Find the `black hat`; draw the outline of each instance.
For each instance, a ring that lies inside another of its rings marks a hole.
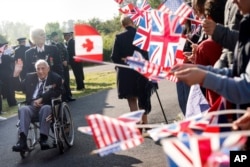
[[[56,32],[52,32],[50,36],[52,38],[58,35],[58,33]]]
[[[71,35],[71,32],[63,32],[63,35]]]
[[[17,41],[21,42],[26,40],[26,38],[24,37],[20,37],[22,38],[18,38]]]

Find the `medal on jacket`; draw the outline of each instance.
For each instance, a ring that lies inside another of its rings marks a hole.
[[[50,56],[46,55],[45,54],[45,59],[48,63],[48,57]]]
[[[53,57],[50,57],[50,65],[53,66],[54,65],[53,61]]]

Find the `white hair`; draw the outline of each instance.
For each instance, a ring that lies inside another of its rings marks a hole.
[[[37,69],[38,65],[44,64],[46,67],[49,67],[49,65],[47,61],[43,59],[38,59],[40,60],[37,60],[35,64],[35,68]]]
[[[30,31],[30,39],[32,43],[36,44],[36,40],[39,35],[41,32],[45,33],[45,30],[41,28],[32,28]]]

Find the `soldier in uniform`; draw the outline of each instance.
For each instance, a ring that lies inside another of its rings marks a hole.
[[[48,63],[50,67],[50,69],[58,74],[63,78],[63,69],[62,64],[61,57],[58,50],[56,46],[49,45],[45,45],[45,42],[46,38],[45,31],[42,29],[39,28],[31,30],[30,35],[31,42],[34,43],[35,46],[31,48],[25,52],[25,57],[23,69],[26,76],[27,73],[35,72],[36,71],[34,65],[37,60],[42,59],[46,60]]]
[[[69,84],[70,79],[69,74],[69,69],[68,65],[69,59],[68,52],[66,48],[63,43],[59,42],[58,39],[58,33],[56,32],[52,32],[50,36],[51,40],[51,44],[57,47],[59,51],[62,61],[63,69],[64,81],[63,85],[64,87],[64,91],[65,91],[62,95],[62,99],[67,102],[70,101],[74,101],[77,99],[73,99],[70,87],[70,82]]]
[[[23,63],[25,58],[25,53],[29,48],[30,47],[26,46],[26,38],[22,37],[20,38],[17,39],[17,40],[19,44],[20,45],[16,47],[15,49],[14,60],[16,61],[20,61],[20,59]],[[24,73],[24,72],[23,70],[20,74],[20,78],[23,80],[25,76]]]
[[[73,71],[75,78],[76,82],[77,90],[83,90],[85,89],[84,78],[83,66],[82,62],[76,62],[73,57],[75,56],[75,39],[74,41],[72,32],[65,32],[64,34],[64,38],[66,42],[68,52],[69,56],[69,63]]]

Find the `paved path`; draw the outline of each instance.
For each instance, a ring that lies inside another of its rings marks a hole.
[[[112,117],[117,117],[122,114],[128,112],[129,110],[126,100],[118,100],[116,89],[110,89],[79,98],[75,101],[70,103],[71,110],[75,128],[75,142],[73,147],[67,150],[63,155],[59,155],[58,149],[54,149],[45,151],[41,151],[38,146],[25,160],[21,160],[19,154],[11,151],[11,148],[16,141],[16,129],[15,125],[17,120],[16,116],[0,122],[0,157],[1,167],[59,167],[66,167],[70,166],[75,167],[166,167],[166,159],[162,147],[154,143],[152,139],[146,137],[144,143],[137,147],[126,151],[122,151],[102,158],[96,155],[90,155],[90,152],[96,148],[94,143],[92,137],[81,133],[76,130],[80,126],[86,126],[85,116],[90,114],[97,113],[103,114]],[[177,100],[175,84],[166,80],[160,82],[158,92],[166,115],[169,122],[173,122],[180,112],[180,110],[177,104]],[[165,123],[165,121],[155,92],[152,97],[152,111],[149,115],[149,123]],[[107,65],[94,67],[85,68],[85,72],[90,71],[95,71],[114,70],[113,66]]]

